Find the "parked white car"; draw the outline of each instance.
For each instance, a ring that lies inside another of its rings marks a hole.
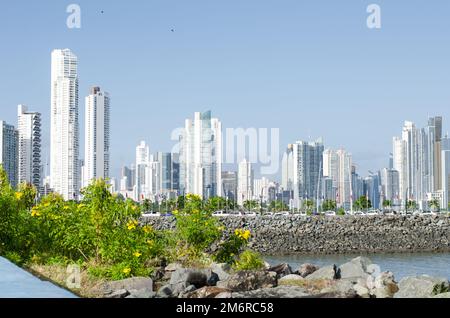
[[[243,216],[248,217],[255,217],[257,216],[256,212],[245,212],[243,215]]]
[[[278,212],[273,215],[275,216],[288,216],[291,214],[287,211],[282,211],[284,212]]]
[[[323,214],[325,214],[325,216],[336,216],[336,212],[334,211],[327,211]]]
[[[437,214],[435,212],[429,211],[424,211],[419,215],[424,216],[436,216]]]
[[[145,213],[144,212],[143,217],[161,217],[161,213],[157,212],[147,212],[149,213]]]
[[[224,211],[217,211],[212,214],[212,215],[216,217],[225,217],[230,215]]]
[[[377,216],[380,214],[378,212],[373,210],[374,211],[370,211],[366,214],[369,216]]]

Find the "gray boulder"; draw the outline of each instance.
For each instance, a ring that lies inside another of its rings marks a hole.
[[[433,277],[426,275],[420,276],[403,278],[398,285],[399,290],[394,296],[394,298],[427,298],[435,296],[440,294],[445,293],[450,291],[449,284],[448,280],[444,278],[439,278]]]
[[[145,289],[151,291],[153,291],[153,281],[151,278],[141,277],[132,277],[134,278],[130,278],[118,281],[114,281],[106,283],[105,283],[104,287],[103,287],[105,291],[112,291],[112,292],[120,290],[140,290]]]
[[[259,289],[251,291],[243,292],[238,292],[232,293],[232,298],[255,298],[259,299],[282,298],[304,298],[310,296],[306,289],[300,287],[294,286],[280,286],[273,288],[267,288]]]
[[[304,279],[302,276],[294,274],[290,274],[290,275],[285,276],[278,280],[278,284],[281,285],[289,285],[289,283],[293,283],[301,281],[305,280]]]
[[[277,286],[277,275],[275,272],[259,271],[241,271],[231,275],[228,280],[224,281],[219,281],[216,286],[218,287],[230,290],[234,292],[239,292],[248,291],[265,288],[271,288]]]
[[[384,272],[372,280],[368,280],[369,284],[370,292],[371,295],[377,298],[392,298],[400,290],[395,280],[393,272]]]
[[[322,267],[313,273],[305,277],[307,278],[304,279],[311,280],[330,280],[339,279],[340,277],[339,269],[335,266],[337,265],[334,265],[330,266]]]
[[[128,296],[129,294],[129,292],[125,289],[119,289],[121,290],[117,290],[106,296],[104,297],[107,298],[124,298]]]
[[[356,290],[354,289],[354,285],[352,281],[350,280],[345,279],[341,280],[337,280],[331,281],[331,283],[328,287],[324,288],[320,291],[320,294],[340,295],[344,295],[346,296],[342,298],[355,298],[357,294]]]
[[[172,298],[174,294],[173,290],[171,285],[165,285],[160,288],[157,293],[156,296],[160,298]]]
[[[177,285],[181,284],[185,286],[184,289],[190,285],[194,285],[197,289],[208,285],[211,286],[215,285],[219,279],[218,275],[210,270],[212,269],[179,269],[172,273],[170,281],[170,285]]]
[[[187,294],[185,298],[215,298],[219,295],[226,293],[229,293],[229,290],[213,286],[207,286],[202,288],[201,288],[192,292]]]
[[[280,264],[276,266],[274,266],[268,269],[269,272],[273,272],[277,273],[277,277],[280,278],[289,275],[293,273],[292,269],[289,264],[283,263],[285,264]]]
[[[340,271],[340,277],[343,279],[356,279],[360,278],[367,279],[369,276],[369,270],[370,270],[369,266],[372,265],[372,261],[365,257],[358,257],[344,264],[339,267]]]
[[[156,295],[156,293],[150,290],[146,289],[143,289],[139,290],[131,290],[129,291],[130,295],[125,298],[134,298],[145,299],[154,298]]]
[[[215,263],[210,266],[210,267],[213,273],[217,274],[220,281],[226,280],[229,278],[231,270],[231,266],[230,265],[225,263],[221,264],[217,264]]]
[[[172,263],[170,264],[165,267],[165,271],[168,272],[175,272],[175,271],[183,268],[183,266],[181,264],[177,263]]]
[[[319,269],[319,267],[312,264],[308,264],[308,263],[300,266],[300,268],[294,273],[303,277],[304,278],[313,273]]]

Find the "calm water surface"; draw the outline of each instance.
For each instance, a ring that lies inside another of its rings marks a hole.
[[[376,254],[362,255],[371,259],[373,263],[378,264],[382,271],[390,271],[394,273],[397,280],[401,279],[408,276],[413,276],[426,274],[432,276],[436,276],[450,278],[450,253],[437,254],[435,253],[417,253],[413,254]],[[360,254],[344,254],[340,255],[299,255],[277,256],[264,256],[265,260],[272,265],[276,265],[282,263],[288,263],[295,271],[301,264],[310,263],[321,266],[325,266],[335,264],[340,265],[356,257],[361,256]]]

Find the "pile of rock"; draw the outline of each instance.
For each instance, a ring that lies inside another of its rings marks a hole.
[[[448,298],[450,294],[449,283],[447,279],[426,276],[408,277],[397,283],[392,272],[381,272],[378,266],[365,257],[359,257],[339,266],[333,265],[320,268],[312,264],[304,264],[294,271],[288,264],[282,264],[259,271],[240,271],[234,272],[228,264],[214,264],[205,269],[184,268],[178,264],[172,264],[158,271],[158,282],[154,283],[152,279],[146,278],[133,278],[120,281],[107,283],[103,288],[103,297],[114,298],[395,298],[425,298],[429,297]]]

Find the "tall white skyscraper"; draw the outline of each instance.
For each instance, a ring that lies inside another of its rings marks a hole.
[[[77,74],[78,62],[77,57],[68,49],[56,50],[52,51],[51,70],[51,120],[50,163],[51,169],[50,173],[51,187],[54,191],[60,194],[67,200],[77,199],[79,194],[80,173],[79,168],[79,135],[78,100],[78,72]]]
[[[136,175],[135,180],[136,184],[135,185],[135,199],[139,201],[145,198],[145,193],[147,192],[146,179],[146,171],[151,159],[149,147],[145,141],[141,141],[141,142],[136,148],[136,166],[135,171]]]
[[[403,139],[398,137],[393,137],[393,156],[394,168],[399,174],[399,199],[403,201],[406,200],[407,194],[406,195],[407,185],[407,177],[406,154],[406,147],[405,143]]]
[[[424,128],[418,129],[414,123],[407,121],[404,124],[401,138],[394,136],[393,143],[394,169],[399,172],[399,186],[400,196],[403,206],[407,200],[412,200],[417,202],[420,208],[424,208],[429,198],[435,196],[437,192],[442,190],[442,184],[441,180],[442,176],[441,152],[442,134],[442,117],[433,117],[428,119],[428,125]]]
[[[323,163],[324,161],[323,173],[324,177],[330,178],[333,182],[333,187],[336,192],[336,201],[339,206],[349,209],[353,200],[354,200],[352,190],[352,155],[343,149],[336,150],[326,149],[323,153]]]
[[[442,179],[443,201],[441,204],[441,208],[445,210],[446,210],[450,209],[450,155],[450,149],[448,150],[443,150],[441,153],[441,163]]]
[[[18,182],[31,184],[39,190],[41,183],[41,114],[37,112],[28,112],[26,105],[18,105],[18,136],[19,140],[18,145]]]
[[[253,199],[254,181],[254,174],[251,163],[245,159],[239,163],[238,172],[238,191],[237,189],[238,194],[237,201],[241,207],[244,203],[244,202]]]
[[[222,126],[220,121],[216,118],[211,118],[211,111],[203,113],[198,112],[194,114],[194,120],[187,119],[185,123],[185,127],[180,137],[180,192],[186,194],[195,194],[205,198],[223,195],[222,186]]]
[[[293,190],[294,169],[293,158],[293,146],[291,143],[286,150],[286,151],[283,156],[282,161],[282,183],[281,185],[284,191],[289,191]]]
[[[110,98],[108,92],[102,92],[99,87],[92,87],[90,95],[85,98],[85,150],[84,173],[84,186],[88,186],[91,181],[95,179],[108,179],[110,176]]]

